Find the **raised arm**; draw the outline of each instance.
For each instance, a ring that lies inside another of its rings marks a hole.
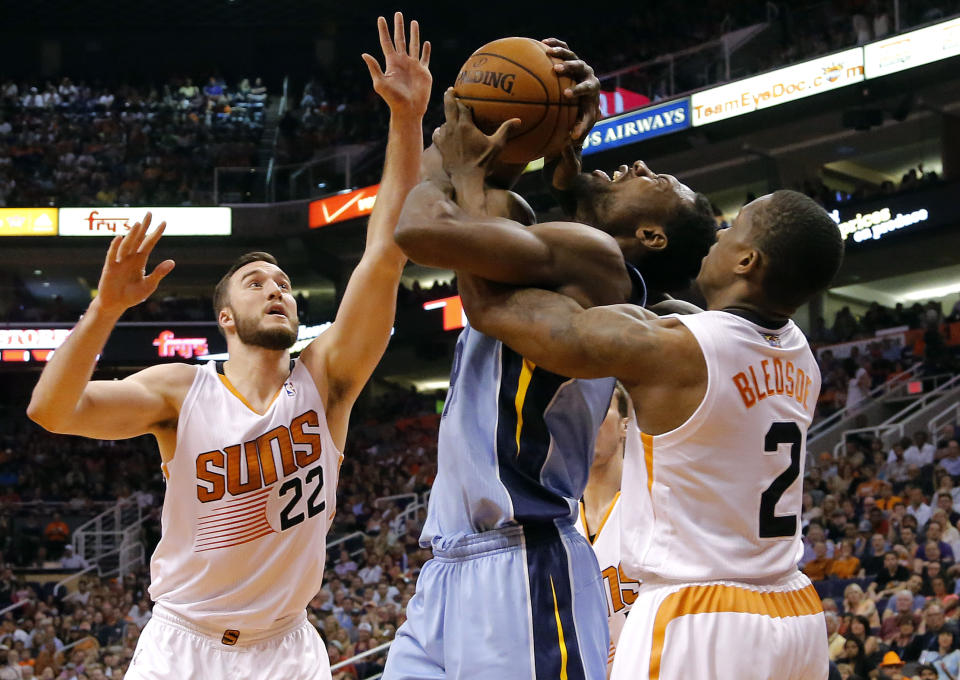
[[[397,290],[406,258],[393,239],[393,232],[405,199],[417,182],[423,145],[422,120],[430,94],[431,78],[429,70],[430,43],[420,46],[419,25],[412,21],[409,48],[406,42],[403,15],[397,12],[394,19],[394,39],[390,37],[386,19],[379,17],[378,26],[386,66],[382,71],[378,61],[368,54],[362,55],[369,68],[375,91],[388,103],[391,111],[384,171],[374,209],[368,223],[366,246],[362,259],[350,277],[335,320],[331,327],[304,351],[303,358],[315,377],[327,386],[327,416],[335,435],[341,430],[345,438],[346,419],[355,400],[385,351],[394,321]]]
[[[151,217],[148,212],[142,223],[138,223],[125,235],[115,237],[110,245],[98,287],[98,293],[83,317],[46,365],[33,392],[26,414],[34,421],[49,431],[105,439],[122,439],[153,432],[161,424],[176,420],[179,407],[178,394],[184,393],[194,375],[195,367],[179,364],[154,366],[119,381],[91,381],[96,361],[117,321],[128,308],[140,303],[155,291],[159,283],[174,267],[172,259],[161,262],[149,276],[144,273],[147,259],[163,232],[165,223],[148,235]]]

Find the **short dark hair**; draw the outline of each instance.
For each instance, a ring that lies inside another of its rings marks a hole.
[[[827,288],[838,271],[842,261],[844,248],[838,225],[821,206],[804,194],[788,190],[781,190],[773,193],[764,207],[756,244],[766,259],[763,284],[767,298],[771,303],[793,309],[803,304],[817,293]]]
[[[217,317],[222,309],[229,304],[228,299],[228,287],[229,281],[233,274],[241,268],[249,263],[261,261],[278,266],[276,258],[267,252],[259,251],[253,251],[245,254],[236,259],[215,287],[213,297],[213,307],[215,318]]]
[[[629,395],[624,385],[620,381],[616,381],[613,397],[616,402],[619,415],[622,418],[628,418],[629,416],[630,403],[631,403]]]
[[[704,194],[696,193],[693,202],[682,201],[675,215],[662,225],[667,239],[667,246],[662,250],[647,254],[641,264],[641,271],[648,286],[654,290],[664,292],[674,292],[686,290],[699,272],[702,260],[716,240],[717,227],[710,201]]]

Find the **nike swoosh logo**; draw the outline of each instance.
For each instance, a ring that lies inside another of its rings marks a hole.
[[[335,220],[338,216],[342,214],[352,205],[358,201],[363,197],[364,192],[360,192],[331,214],[328,212],[325,204],[321,205],[325,220],[327,225],[328,224]]]

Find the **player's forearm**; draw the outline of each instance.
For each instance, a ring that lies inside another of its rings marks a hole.
[[[417,185],[423,148],[421,118],[415,115],[391,115],[384,169],[373,213],[369,219],[366,245],[368,250],[374,253],[387,264],[402,268],[406,257],[394,241],[393,234],[408,194]]]
[[[98,358],[123,310],[105,310],[95,299],[63,344],[57,349],[43,370],[28,405],[27,414],[34,422],[51,431],[62,429],[69,422],[83,396],[84,391],[92,376]]]

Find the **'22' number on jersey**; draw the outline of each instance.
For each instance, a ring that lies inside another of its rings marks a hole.
[[[779,475],[761,495],[759,518],[759,538],[781,538],[795,536],[797,528],[797,514],[775,516],[775,509],[782,496],[798,477],[800,472],[800,460],[802,445],[802,432],[795,421],[773,422],[765,437],[764,446],[765,453],[776,453],[781,444],[790,444],[790,466]]]
[[[280,513],[280,526],[282,531],[302,523],[307,516],[311,518],[325,510],[325,499],[317,503],[317,498],[323,487],[323,469],[319,464],[307,473],[303,482],[300,477],[293,477],[284,482],[279,491],[280,497],[286,496],[292,489],[294,495]],[[302,498],[304,485],[309,489],[311,484],[316,480],[307,502],[307,515],[301,512],[291,516],[291,514],[297,506]]]

